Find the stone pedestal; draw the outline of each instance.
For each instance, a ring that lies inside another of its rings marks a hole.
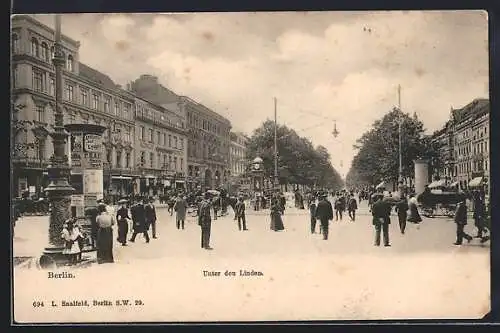
[[[422,193],[424,190],[426,185],[428,185],[429,181],[428,182],[429,176],[429,169],[428,171],[429,165],[429,161],[424,159],[419,159],[414,161],[415,169],[415,193],[418,194]]]

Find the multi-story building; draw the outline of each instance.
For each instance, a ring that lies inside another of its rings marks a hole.
[[[199,103],[185,96],[181,96],[160,84],[157,77],[149,75],[142,75],[128,86],[130,90],[142,98],[186,116],[186,126],[188,130],[187,140],[187,181],[190,188],[200,186],[204,188],[214,188],[226,184],[230,176],[229,153],[230,142],[229,135],[232,126],[229,120]]]
[[[453,137],[454,139],[453,130],[453,124],[450,120],[446,122],[443,128],[435,132],[432,136],[432,141],[438,145],[439,149],[439,154],[441,161],[438,167],[433,170],[433,178],[437,177],[442,181],[450,185],[453,183],[455,173],[454,160]]]
[[[136,165],[141,174],[135,185],[137,192],[152,195],[160,194],[169,189],[185,188],[187,165],[187,132],[185,118],[180,114],[163,107],[159,106],[135,95],[136,139],[135,137]]]
[[[490,108],[488,99],[477,99],[460,109],[452,110],[454,146],[455,172],[455,181],[457,181],[461,189],[465,189],[473,185],[476,186],[480,185],[475,183],[480,181],[487,185],[489,178],[489,110]]]
[[[249,139],[243,133],[239,132],[230,132],[230,168],[231,176],[237,177],[245,173],[247,166],[246,146]]]
[[[54,122],[55,82],[55,69],[52,63],[55,35],[54,30],[27,15],[17,15],[12,18],[11,48],[12,52],[12,104],[16,106],[12,116],[12,152],[14,191],[19,195],[27,190],[33,193],[40,193],[48,184],[46,169],[53,151],[53,147],[49,133],[53,130]],[[106,75],[79,62],[79,51],[80,43],[66,36],[61,36],[66,62],[63,78],[64,96],[63,106],[64,110],[64,123],[91,123],[103,125],[110,129],[104,133],[107,162],[105,166],[104,188],[110,190],[115,178],[121,191],[130,185],[133,174],[133,139],[135,135],[133,108],[135,101]],[[68,157],[70,155],[68,142]]]
[[[489,194],[489,174],[490,170],[489,147],[489,116],[490,108],[488,99],[476,99],[460,109],[452,109],[450,115],[450,119],[443,128],[433,134],[433,141],[441,143],[440,155],[444,163],[442,168],[435,173],[445,180],[451,185],[457,185],[459,189],[463,190],[473,187],[481,186]]]

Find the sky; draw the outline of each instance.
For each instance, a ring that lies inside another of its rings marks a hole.
[[[463,107],[474,99],[488,97],[488,36],[487,13],[480,11],[384,11],[380,12],[315,12],[144,14],[66,14],[62,16],[62,33],[80,42],[80,61],[107,74],[118,84],[124,85],[144,74],[156,75],[161,83],[178,94],[188,96],[228,118],[235,130],[250,134],[266,120],[274,117],[274,97],[277,98],[277,119],[279,124],[285,124],[311,140],[313,144],[326,146],[332,156],[332,164],[345,177],[355,152],[352,145],[374,122],[398,104],[397,86],[401,84],[401,108],[411,114],[416,113],[430,133],[439,128],[449,119],[450,109]],[[53,28],[54,15],[32,15],[39,20]],[[331,134],[335,122],[339,134],[335,139]]]

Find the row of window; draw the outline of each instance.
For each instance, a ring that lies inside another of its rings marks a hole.
[[[474,172],[488,171],[488,163],[485,159],[484,161],[472,161],[459,163],[455,166],[455,170],[456,174],[463,174],[467,173]]]
[[[457,158],[460,156],[467,156],[471,154],[471,153],[476,154],[488,153],[488,147],[487,142],[481,142],[473,145],[469,143],[468,145],[460,147],[455,151],[455,158]]]
[[[125,155],[122,155],[122,152],[118,150],[117,152],[116,150],[116,161],[112,161],[112,150],[108,149],[106,152],[107,160],[108,163],[114,167],[115,166],[119,168],[130,168],[131,166],[131,153],[126,151]],[[124,157],[124,161],[122,161],[122,156],[125,156]]]
[[[223,133],[222,129],[216,124],[206,119],[201,119],[197,116],[190,112],[189,111],[187,115],[188,117],[188,122],[191,126],[203,129],[204,130],[209,131],[218,135],[228,135],[228,133]]]
[[[40,44],[37,38],[33,37],[31,40],[30,54],[35,57],[51,64],[52,59],[54,56],[54,46],[49,47],[47,43],[42,41]],[[12,36],[12,42],[11,46],[13,54],[17,54],[21,52],[20,47],[20,40],[18,35],[14,33]],[[67,58],[63,51],[63,55],[66,60],[66,70],[73,72],[74,70],[74,59],[72,55],[68,55]]]
[[[231,153],[233,156],[237,156],[244,157],[245,154],[243,149],[231,147]]]
[[[97,91],[91,91],[90,89],[82,87],[80,89],[80,97],[79,102],[75,97],[75,90],[76,84],[66,83],[64,93],[65,100],[75,103],[78,102],[84,106],[89,107],[93,109],[98,111],[102,111],[106,113],[112,113],[114,116],[123,118],[128,119],[130,118],[130,105],[127,103],[122,103],[117,100],[113,103],[113,107],[111,110],[112,98],[105,94],[103,99],[101,93]]]
[[[167,140],[167,134],[163,132],[156,131],[156,137],[154,134],[154,130],[149,128],[146,132],[145,126],[139,126],[139,136],[140,140],[145,141],[152,143],[155,143],[162,146],[167,147],[167,142],[169,148],[173,148],[183,150],[184,148],[184,139],[181,137],[173,136],[170,134],[168,134],[168,143]]]
[[[176,122],[172,121],[169,117],[167,117],[161,112],[154,110],[153,110],[142,105],[136,104],[136,116],[141,116],[151,120],[158,121],[159,121],[172,127],[182,128],[183,129],[185,125],[183,121],[177,120]]]
[[[178,171],[184,171],[184,159],[179,157],[163,153],[156,153],[150,152],[147,159],[147,155],[145,151],[141,151],[140,158],[140,165],[143,167],[147,167],[167,170]]]

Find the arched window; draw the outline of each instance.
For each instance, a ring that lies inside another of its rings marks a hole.
[[[67,70],[71,72],[73,71],[73,59],[72,55],[69,55],[67,59]]]
[[[38,40],[36,38],[32,38],[31,43],[31,54],[34,56],[39,57],[39,47]]]
[[[41,58],[46,61],[50,61],[49,56],[49,52],[48,45],[44,42],[42,42],[41,45]]]
[[[11,48],[12,46],[12,52],[15,53],[19,53],[19,38],[17,34],[12,34],[12,43]]]
[[[50,49],[50,55],[51,59],[53,59],[55,55],[55,48],[53,45]]]

